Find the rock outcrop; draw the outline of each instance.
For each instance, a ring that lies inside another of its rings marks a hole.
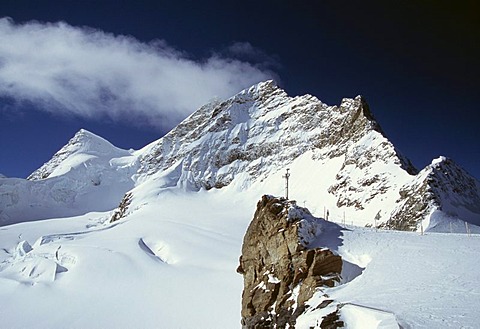
[[[258,203],[254,217],[245,234],[239,266],[236,271],[244,276],[244,288],[242,296],[242,328],[283,328],[295,326],[296,318],[306,309],[305,302],[311,298],[318,287],[326,286],[332,287],[339,281],[342,268],[342,259],[327,248],[312,248],[308,247],[316,244],[316,239],[321,232],[323,219],[314,218],[307,209],[297,206],[295,202],[281,198],[276,198],[272,196],[263,196]]]

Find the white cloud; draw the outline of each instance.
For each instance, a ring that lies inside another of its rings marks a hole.
[[[2,18],[0,22],[0,96],[14,99],[17,103],[30,102],[44,110],[59,114],[71,114],[92,118],[108,117],[114,120],[129,120],[161,127],[169,127],[214,97],[229,97],[247,86],[276,76],[261,64],[235,59],[233,50],[229,56],[216,54],[204,60],[195,60],[184,53],[169,46],[165,41],[157,40],[147,44],[127,36],[117,36],[94,29],[74,27],[64,23],[47,23],[31,22],[24,24],[15,24],[10,18]],[[265,54],[245,42],[242,46],[252,54]],[[239,48],[243,44],[234,44],[232,49]]]

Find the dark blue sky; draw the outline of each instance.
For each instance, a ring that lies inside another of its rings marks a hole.
[[[480,143],[477,133],[480,120],[479,102],[480,8],[476,1],[409,1],[243,1],[239,2],[221,1],[33,1],[3,0],[0,6],[0,17],[10,16],[16,24],[29,21],[52,22],[63,21],[73,26],[86,26],[114,34],[130,35],[143,42],[161,39],[196,60],[202,60],[236,42],[248,42],[258,50],[257,58],[243,58],[247,61],[265,62],[264,56],[269,58],[268,68],[278,75],[281,85],[290,95],[313,94],[329,105],[339,104],[343,97],[365,96],[375,116],[392,142],[420,169],[440,155],[451,157],[476,177],[480,178]],[[162,136],[166,130],[147,126],[134,126],[128,118],[117,120],[51,114],[36,110],[38,104],[31,102],[16,106],[15,99],[0,99],[0,172],[8,176],[25,177],[45,162],[81,128],[85,128],[106,138],[119,147],[137,149]]]

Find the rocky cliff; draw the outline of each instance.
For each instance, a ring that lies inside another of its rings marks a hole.
[[[305,302],[312,297],[317,288],[324,286],[332,287],[339,281],[342,268],[342,259],[327,248],[312,248],[322,228],[323,219],[314,218],[307,209],[297,206],[295,202],[281,198],[265,195],[258,203],[254,217],[248,228],[244,238],[240,263],[237,272],[243,275],[244,281],[244,288],[242,296],[242,328],[280,328],[293,327],[298,316],[304,312],[306,307]]]

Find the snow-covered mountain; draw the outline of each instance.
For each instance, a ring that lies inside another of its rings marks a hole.
[[[320,163],[343,156],[342,167],[358,163],[357,167],[365,167],[376,161],[387,162],[397,166],[408,173],[414,173],[415,169],[398,153],[390,142],[384,138],[382,131],[370,112],[363,98],[344,99],[340,106],[327,106],[313,96],[290,97],[271,80],[254,86],[223,102],[210,103],[200,109],[184,121],[164,137],[148,146],[143,150],[145,154],[140,157],[142,173],[150,174],[173,168],[178,176],[176,183],[196,189],[220,188],[229,184],[242,173],[242,184],[246,187],[255,181],[266,179],[270,175],[294,162],[300,156],[310,152],[311,159]],[[336,193],[341,194],[343,190]]]
[[[92,211],[108,211],[117,206],[124,193],[134,187],[134,181],[132,177],[136,171],[136,159],[132,152],[119,149],[102,138],[82,129],[44,165],[29,176],[28,180],[13,178],[0,178],[0,225],[42,219],[79,215]]]
[[[451,161],[442,161],[443,171],[436,165],[429,166],[419,173],[406,158],[397,151],[374,118],[365,100],[359,96],[353,99],[344,99],[339,106],[329,106],[310,95],[290,97],[272,81],[266,81],[251,87],[224,101],[217,101],[204,105],[162,138],[137,151],[120,150],[100,137],[84,130],[79,131],[52,159],[30,175],[29,181],[7,180],[1,185],[0,220],[6,223],[59,216],[81,214],[83,210],[93,211],[110,210],[120,202],[124,193],[133,188],[133,207],[139,209],[144,203],[142,195],[154,194],[166,188],[180,188],[190,191],[217,189],[229,186],[245,193],[249,191],[259,198],[265,190],[280,195],[284,193],[282,177],[287,167],[291,170],[290,197],[306,204],[319,215],[338,221],[347,221],[359,225],[374,225],[405,230],[430,229],[464,231],[461,220],[480,225],[480,210],[478,204],[480,197],[479,183]],[[28,205],[28,216],[18,214]],[[51,208],[58,212],[48,215]],[[109,195],[108,200],[97,195]],[[58,208],[69,209],[59,213]],[[439,175],[442,171],[452,174]]]
[[[129,151],[126,151],[116,147],[106,140],[84,129],[80,129],[75,135],[66,145],[53,155],[52,159],[33,172],[27,179],[32,180],[37,180],[55,177],[63,175],[71,171],[78,171],[91,166],[92,170],[82,172],[91,175],[84,178],[86,180],[91,179],[95,184],[100,185],[101,181],[100,177],[92,177],[92,175],[100,176],[113,158],[129,157],[131,155]]]
[[[131,328],[240,328],[242,277],[236,273],[243,239],[257,202],[263,194],[285,195],[285,172],[290,168],[289,197],[310,210],[312,216],[326,218],[349,228],[335,230],[335,237],[323,232],[324,245],[343,258],[342,285],[316,292],[309,302],[310,308],[297,319],[298,328],[312,328],[325,315],[317,306],[325,301],[325,294],[336,300],[329,308],[342,305],[349,328],[377,328],[388,323],[410,328],[476,327],[480,273],[473,260],[479,251],[479,183],[449,159],[440,158],[419,172],[398,152],[377,123],[363,97],[344,99],[339,106],[327,106],[311,95],[290,97],[270,80],[251,87],[227,100],[213,102],[202,107],[165,136],[137,151],[120,149],[90,132],[81,130],[49,161],[30,176],[28,180],[0,176],[0,327]],[[357,227],[375,225],[384,227],[449,233],[424,235]],[[464,233],[467,228],[474,234],[470,238]]]

